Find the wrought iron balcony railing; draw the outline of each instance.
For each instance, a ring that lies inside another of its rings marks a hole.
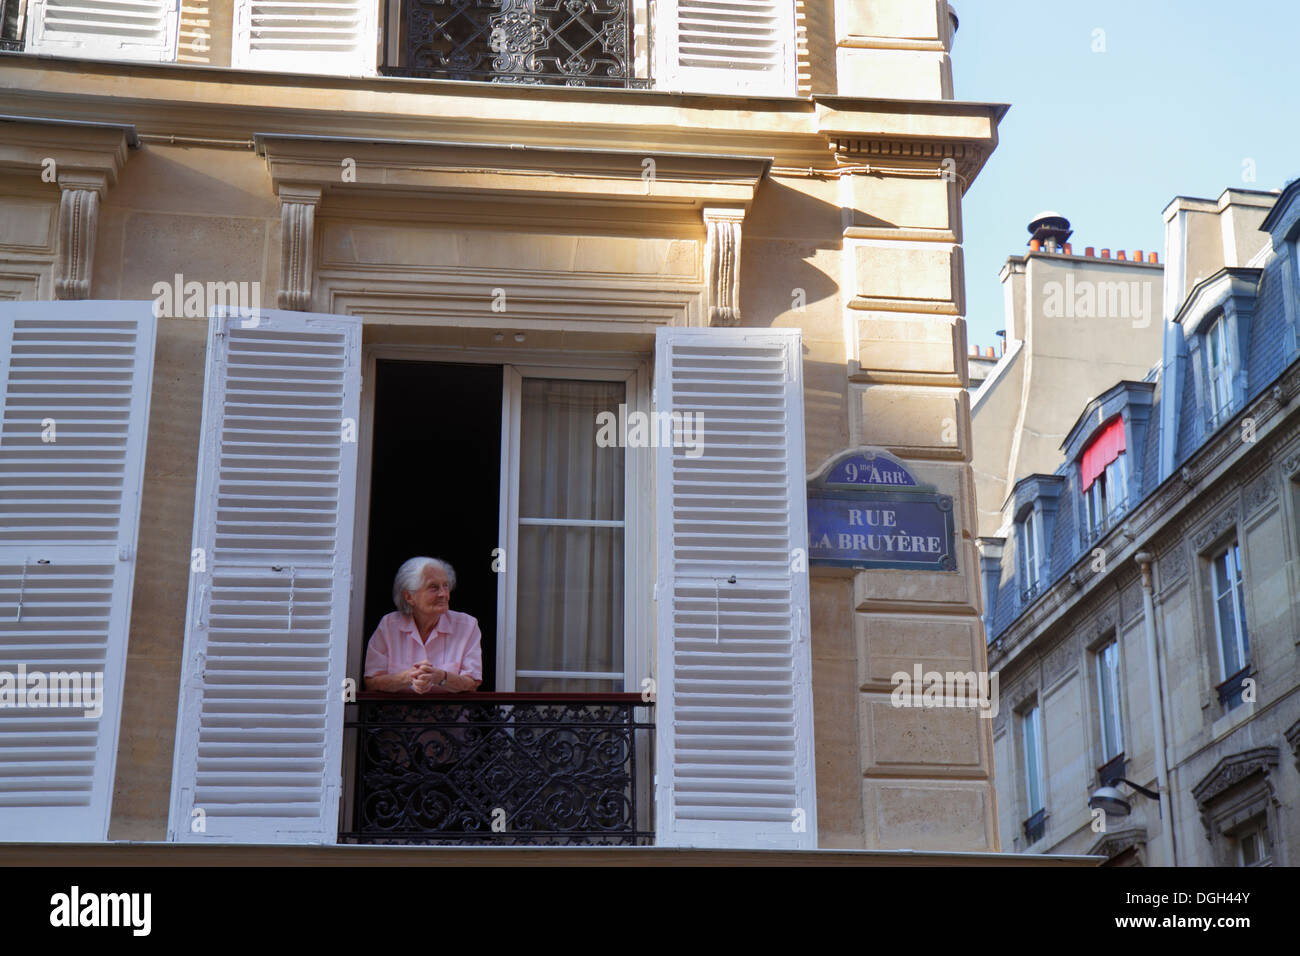
[[[485,81],[499,83],[648,88],[649,79],[634,77],[634,36],[631,0],[400,0],[398,22],[393,24],[386,11],[386,60],[380,71],[387,75]]]
[[[1042,808],[1033,814],[1030,818],[1023,822],[1023,831],[1027,846],[1031,846],[1043,837],[1045,833],[1046,809]]]
[[[340,843],[515,845],[648,845],[652,844],[653,706],[635,694],[529,694],[473,693],[444,696],[362,693],[344,725],[355,744],[350,829],[340,833]]]
[[[0,52],[7,51],[22,51],[24,47],[23,29],[24,21],[23,14],[26,0],[0,0]]]

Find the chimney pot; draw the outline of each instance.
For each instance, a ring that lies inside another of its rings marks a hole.
[[[1138,262],[1143,262],[1145,258],[1143,250],[1136,250],[1133,255],[1133,261]]]
[[[1064,253],[1067,255],[1072,255],[1072,247],[1070,243],[1064,243]]]
[[[1125,250],[1117,250],[1116,256],[1118,260],[1123,261],[1127,261],[1127,258]]]
[[[1089,257],[1095,257],[1095,247],[1089,246],[1085,248],[1084,256]]]
[[[1106,259],[1110,259],[1110,250],[1107,248],[1101,248],[1101,258]]]
[[[1153,264],[1158,263],[1158,256],[1157,252],[1149,252],[1148,262]]]
[[[1040,240],[1035,238],[1030,240],[1030,245],[1031,251],[1040,251],[1041,245]]]
[[[991,358],[996,358],[994,346],[988,346],[986,350],[986,357]]]

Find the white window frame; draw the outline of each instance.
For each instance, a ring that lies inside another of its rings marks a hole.
[[[628,411],[649,410],[649,405],[639,397],[646,389],[648,370],[644,365],[631,369],[606,369],[510,364],[503,369],[502,468],[500,525],[507,557],[506,568],[498,586],[498,632],[496,688],[499,692],[515,692],[518,676],[616,680],[621,676],[615,673],[530,671],[520,675],[516,666],[518,627],[518,562],[512,558],[519,554],[519,481],[524,462],[520,461],[523,382],[528,378],[617,382],[623,382]],[[624,555],[624,603],[623,692],[639,690],[642,677],[649,676],[648,636],[637,632],[645,618],[633,596],[652,587],[654,562],[640,560],[648,551],[642,545],[654,524],[638,520],[639,506],[650,497],[643,489],[651,464],[645,449],[625,448],[623,529]],[[637,650],[644,650],[648,656],[640,658]],[[593,418],[593,435],[597,427]]]
[[[1225,652],[1226,645],[1219,614],[1219,599],[1231,591],[1234,622],[1234,632],[1232,636],[1243,667],[1248,665],[1248,636],[1247,623],[1244,619],[1244,572],[1242,567],[1239,543],[1234,541],[1212,555],[1210,562],[1210,586],[1219,666],[1220,682],[1225,681],[1239,670],[1227,671]],[[1223,592],[1218,587],[1218,565],[1222,559],[1228,586]]]
[[[1126,500],[1127,480],[1126,452],[1120,452],[1116,459],[1107,465],[1084,493],[1084,512],[1090,541],[1100,537],[1116,523],[1116,519],[1123,513]]]
[[[1113,638],[1097,650],[1095,655],[1096,661],[1097,693],[1102,763],[1107,763],[1124,752],[1122,708],[1121,704],[1122,668],[1118,638]],[[1111,698],[1111,707],[1107,708],[1106,693],[1109,687]],[[1107,728],[1112,725],[1115,739],[1111,740],[1111,734]],[[1108,722],[1108,709],[1111,713]]]
[[[1026,790],[1027,819],[1045,808],[1045,777],[1043,759],[1041,707],[1036,703],[1021,713],[1022,759],[1024,767]]]
[[[1236,834],[1235,838],[1237,865],[1241,867],[1268,867],[1272,865],[1272,850],[1267,836],[1268,830],[1266,820],[1258,819]],[[1252,836],[1257,840],[1259,853],[1258,858],[1253,862],[1247,862],[1245,856],[1245,841]]]
[[[1039,521],[1036,511],[1031,507],[1017,526],[1017,546],[1021,559],[1022,582],[1021,591],[1027,591],[1037,588],[1040,582],[1040,569],[1041,537],[1039,531]]]
[[[1221,315],[1206,332],[1206,353],[1209,417],[1211,425],[1218,425],[1230,414],[1233,406],[1233,370],[1227,330],[1227,317]],[[1212,359],[1217,348],[1220,361],[1216,362]]]
[[[513,519],[517,509],[519,447],[512,444],[517,439],[524,377],[626,381],[628,410],[650,411],[650,357],[633,353],[583,353],[580,364],[564,364],[572,357],[558,352],[512,349],[472,349],[376,344],[364,348],[353,568],[357,568],[350,611],[348,669],[357,668],[370,633],[364,631],[364,595],[369,527],[374,430],[374,394],[378,361],[389,359],[433,363],[486,364],[503,366],[501,491],[498,496],[499,546],[505,549],[505,570],[498,582],[497,626],[496,643],[496,692],[515,692],[515,561],[518,528]],[[628,448],[625,467],[624,546],[624,686],[627,691],[640,691],[642,680],[652,673],[655,621],[652,597],[655,568],[652,449]]]

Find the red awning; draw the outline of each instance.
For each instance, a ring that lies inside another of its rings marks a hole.
[[[1082,459],[1082,487],[1085,493],[1107,466],[1118,458],[1119,454],[1126,450],[1123,418],[1118,416],[1098,434],[1084,451]]]

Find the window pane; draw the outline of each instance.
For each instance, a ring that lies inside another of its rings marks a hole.
[[[1249,866],[1256,864],[1259,860],[1259,853],[1258,834],[1255,832],[1244,834],[1241,840],[1241,845],[1243,861],[1244,865]]]
[[[1024,714],[1023,723],[1024,755],[1025,762],[1028,804],[1028,810],[1031,815],[1042,808],[1042,798],[1040,784],[1038,708],[1036,707]]]
[[[1120,716],[1118,692],[1119,674],[1118,644],[1113,642],[1104,648],[1098,656],[1098,675],[1103,753],[1103,760],[1109,760],[1120,753],[1123,748],[1120,726]]]
[[[623,672],[624,552],[624,529],[523,526],[519,530],[516,666],[518,671],[570,671]],[[519,690],[530,689],[522,676],[516,683]]]
[[[624,383],[534,379],[524,379],[522,397],[520,487],[520,516],[526,518],[551,518],[617,520],[623,519],[625,449],[618,447],[597,447],[597,416],[601,411],[618,415],[620,405],[626,402]]]

